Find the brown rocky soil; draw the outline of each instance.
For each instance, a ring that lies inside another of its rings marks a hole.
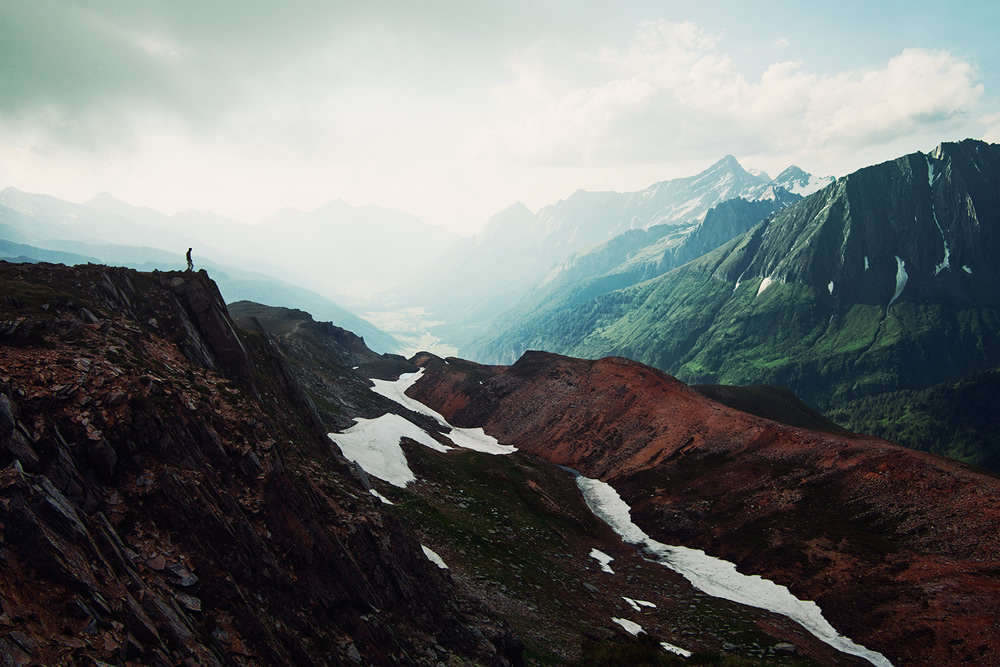
[[[458,592],[449,576],[428,562],[414,538],[369,494],[350,465],[331,447],[320,417],[268,337],[259,332],[237,333],[213,282],[203,273],[144,273],[98,266],[17,265],[0,262],[0,661],[4,664],[436,664],[450,661],[500,665],[518,662],[518,645],[504,624]]]
[[[1000,664],[1000,479],[941,457],[913,451],[876,438],[799,429],[743,413],[713,402],[659,371],[625,359],[578,360],[542,353],[528,353],[512,367],[487,367],[450,359],[448,365],[427,354],[414,360],[428,370],[409,393],[441,413],[457,426],[482,426],[502,442],[612,483],[632,507],[635,521],[658,541],[695,547],[736,562],[742,572],[757,573],[788,586],[800,598],[817,600],[829,620],[844,634],[900,664]]]

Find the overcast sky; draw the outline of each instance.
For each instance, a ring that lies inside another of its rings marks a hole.
[[[398,208],[466,234],[479,229],[491,215],[519,199],[534,210],[582,189],[636,190],[666,178],[691,175],[727,154],[773,175],[792,163],[818,175],[843,175],[862,166],[969,136],[1000,142],[1000,39],[1000,2],[781,2],[497,1],[415,2],[99,0],[8,0],[0,3],[0,184],[81,202],[105,190],[131,203],[171,213],[198,207],[252,223],[284,205],[310,211],[334,199]]]

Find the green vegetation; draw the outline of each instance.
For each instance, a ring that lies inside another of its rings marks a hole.
[[[655,662],[634,662],[648,652],[613,626],[611,617],[631,615],[621,595],[657,601],[658,608],[644,612],[644,628],[666,627],[679,637],[672,644],[720,647],[731,642],[739,655],[762,655],[777,641],[757,627],[761,612],[694,591],[680,575],[636,555],[615,554],[616,575],[601,574],[589,552],[594,547],[619,541],[612,531],[588,509],[572,477],[557,467],[524,454],[494,456],[468,451],[440,453],[421,446],[403,444],[410,466],[419,480],[404,489],[379,484],[379,490],[396,504],[387,509],[413,527],[424,542],[440,554],[455,575],[480,591],[482,598],[495,601],[526,646],[525,655],[530,664],[550,665],[579,664],[678,664],[656,643]],[[607,637],[609,632],[618,638],[598,643],[605,647],[588,649],[595,637]],[[600,594],[586,589],[585,582],[600,585]],[[620,649],[626,662],[609,662]],[[702,663],[706,664],[759,664],[734,662]]]

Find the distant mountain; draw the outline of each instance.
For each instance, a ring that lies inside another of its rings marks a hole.
[[[771,187],[767,192],[773,196],[754,201],[738,198],[725,201],[708,211],[702,222],[693,229],[679,229],[666,225],[656,225],[644,230],[630,230],[606,242],[575,253],[552,270],[541,283],[523,297],[519,303],[498,317],[492,326],[461,348],[462,355],[488,363],[512,363],[529,349],[557,349],[561,344],[561,322],[573,319],[572,312],[578,305],[603,294],[628,287],[661,275],[706,253],[747,230],[765,217],[800,199],[781,188]]]
[[[773,184],[795,194],[805,197],[823,188],[832,183],[835,179],[831,176],[821,177],[817,177],[810,174],[793,165],[782,172],[773,180]]]
[[[919,391],[1000,367],[1000,295],[996,257],[1000,256],[1000,146],[970,140],[943,144],[929,154],[916,153],[854,173],[757,224],[753,229],[697,260],[650,281],[592,298],[548,323],[550,350],[589,357],[617,354],[650,363],[692,383],[771,384],[785,386],[825,412],[833,411],[848,428],[864,424],[879,435],[891,427],[884,418],[894,391]],[[933,441],[919,433],[940,433],[939,425],[915,425],[905,443],[951,454],[947,435],[963,425],[944,422],[945,441]],[[965,448],[965,460],[982,463],[992,456]],[[850,415],[837,406],[853,405]]]
[[[405,300],[423,305],[438,318],[447,321],[451,328],[445,336],[454,342],[467,344],[489,329],[488,321],[513,305],[571,253],[610,240],[623,233],[661,226],[655,233],[661,238],[671,235],[674,244],[696,228],[709,210],[725,201],[741,197],[750,201],[774,196],[773,183],[766,175],[747,172],[731,154],[697,175],[660,182],[640,191],[627,193],[578,191],[568,198],[533,213],[518,202],[490,220],[478,237],[457,241],[432,269],[417,275],[401,293]],[[798,170],[785,180],[791,182]],[[811,177],[801,171],[807,183]]]

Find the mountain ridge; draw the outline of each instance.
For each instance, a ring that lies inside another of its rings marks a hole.
[[[930,154],[918,153],[862,169],[770,217],[743,234],[707,254],[650,281],[596,296],[574,306],[536,332],[552,351],[586,357],[620,355],[644,361],[693,383],[772,384],[786,386],[825,413],[841,402],[901,390],[918,391],[1000,365],[1000,316],[995,261],[1000,245],[993,221],[1000,210],[1000,192],[990,174],[1000,174],[1000,147],[970,140],[944,144]],[[950,444],[924,439],[906,443],[945,453]],[[873,403],[856,423],[876,424]],[[993,454],[985,450],[971,462],[997,461]],[[851,415],[838,411],[838,417],[851,429]],[[489,362],[497,356],[476,356]]]
[[[735,562],[742,568],[778,581],[817,603],[843,633],[899,662],[932,660],[941,665],[966,660],[990,662],[997,646],[991,621],[970,606],[961,611],[955,603],[977,596],[988,609],[1000,598],[992,566],[1000,554],[995,532],[1000,520],[1000,480],[956,462],[866,436],[801,430],[735,411],[707,399],[663,372],[627,359],[582,360],[531,351],[509,368],[447,363],[429,356],[415,360],[427,370],[408,394],[441,412],[454,424],[483,427],[501,441],[613,484],[632,509],[632,517],[659,540],[705,549]]]

